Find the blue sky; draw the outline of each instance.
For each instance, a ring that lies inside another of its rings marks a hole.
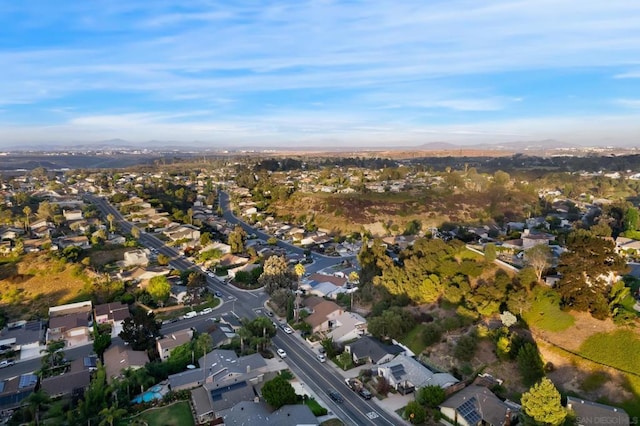
[[[586,145],[634,144],[640,134],[640,2],[629,0],[470,0],[334,1],[328,0],[254,1],[214,0],[91,0],[26,0],[0,2],[0,147],[50,142],[83,143],[118,138],[138,142],[154,140],[192,142],[197,140],[210,147],[257,146],[408,146],[439,141],[463,144],[551,139]]]

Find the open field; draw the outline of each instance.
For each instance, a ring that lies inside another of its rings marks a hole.
[[[22,318],[26,319],[38,316],[46,316],[49,306],[87,299],[88,295],[85,291],[85,280],[83,279],[82,266],[69,264],[57,259],[49,259],[47,255],[37,254],[24,255],[20,260],[15,262],[10,261],[0,264],[0,304],[10,318]]]

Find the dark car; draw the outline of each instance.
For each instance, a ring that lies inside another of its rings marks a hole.
[[[370,400],[372,398],[372,394],[366,389],[363,386],[358,392],[359,395],[366,400]]]
[[[223,296],[221,292],[219,291],[215,291],[214,294],[217,297],[221,297]]]
[[[334,402],[338,403],[342,403],[343,401],[343,400],[342,396],[338,392],[334,390],[330,390],[328,393],[330,397]]]

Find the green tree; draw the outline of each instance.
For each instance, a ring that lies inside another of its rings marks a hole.
[[[23,212],[25,216],[25,227],[29,232],[30,222],[30,216],[32,212],[32,210],[29,206],[25,206],[23,209]]]
[[[146,289],[149,294],[158,302],[164,303],[168,299],[170,295],[171,285],[165,276],[161,275],[160,276],[156,276],[150,279],[148,285]]]
[[[228,243],[231,248],[231,253],[236,254],[244,252],[244,245],[247,235],[243,228],[237,225],[231,233],[229,233],[228,239]]]
[[[484,250],[484,256],[486,261],[488,262],[492,262],[496,260],[497,256],[496,247],[494,243],[489,243],[485,245]]]
[[[521,402],[524,416],[528,417],[538,424],[555,426],[563,424],[568,413],[561,403],[561,395],[550,380],[546,377],[537,383],[522,395]]]
[[[277,409],[284,405],[296,403],[297,397],[294,389],[286,379],[280,375],[278,375],[273,379],[266,382],[265,383],[262,388],[262,395],[265,400],[272,408]]]
[[[525,251],[525,263],[534,270],[536,275],[537,281],[540,281],[545,270],[551,266],[551,262],[552,258],[551,250],[549,246],[544,244],[539,244]]]
[[[136,240],[138,240],[140,237],[141,233],[140,229],[136,226],[132,226],[131,231],[131,236]]]
[[[130,344],[133,350],[147,350],[153,348],[155,343],[155,338],[160,335],[160,328],[161,324],[156,320],[153,312],[147,312],[142,308],[138,306],[134,311],[131,317],[126,318],[123,323],[123,329],[119,335],[122,340]]]
[[[111,344],[111,335],[106,333],[99,333],[95,335],[93,345],[93,349],[100,359],[103,359],[103,355],[106,350]]]
[[[289,270],[286,260],[283,256],[271,256],[264,262],[263,271],[258,280],[259,284],[263,286],[267,294],[271,294],[275,291],[281,288],[294,290],[298,284],[294,273]]]
[[[431,386],[426,386],[419,389],[416,396],[416,400],[422,405],[426,406],[429,408],[436,408],[446,399],[446,395],[444,390],[440,386],[434,385],[429,385]]]
[[[404,412],[404,417],[412,424],[423,424],[426,419],[426,411],[422,405],[416,401],[410,401],[406,406]]]
[[[635,231],[638,229],[639,217],[639,213],[637,208],[633,206],[628,206],[624,214],[624,232],[631,231]]]
[[[375,337],[381,339],[393,338],[398,339],[414,327],[415,321],[411,314],[407,311],[399,307],[391,307],[383,312],[380,316],[372,317],[368,323],[368,331]]]
[[[158,254],[157,259],[158,264],[162,266],[165,266],[169,264],[170,260],[170,259],[167,255],[163,254]]]
[[[604,319],[609,313],[607,300],[611,283],[611,277],[623,274],[627,269],[624,259],[616,253],[613,241],[600,238],[585,230],[578,230],[571,233],[567,239],[567,251],[561,255],[558,271],[563,275],[557,285],[557,290],[561,297],[564,305],[579,311],[589,311],[595,318]]]
[[[65,355],[63,350],[66,344],[65,340],[56,340],[48,343],[45,349],[40,352],[45,354],[41,360],[42,367],[41,372],[43,377],[48,377],[64,364]]]
[[[211,235],[211,233],[207,232],[203,232],[200,237],[200,245],[204,247],[205,247],[210,244],[212,240]]]
[[[42,389],[38,389],[40,390],[34,392],[27,397],[27,402],[36,426],[40,424],[39,420],[41,408],[51,401],[49,397]]]
[[[99,413],[101,420],[98,426],[108,426],[106,425],[112,426],[127,413],[127,410],[118,407],[114,405],[102,409]]]
[[[108,222],[109,222],[109,231],[114,233],[115,229],[114,223],[115,217],[113,214],[109,213],[106,217]]]
[[[517,357],[517,361],[520,373],[521,373],[524,384],[529,386],[541,379],[544,375],[543,362],[535,345],[531,343],[525,343],[518,352]]]
[[[465,361],[470,361],[474,357],[477,346],[478,340],[475,330],[469,334],[461,336],[458,340],[454,349],[454,357],[460,360]]]

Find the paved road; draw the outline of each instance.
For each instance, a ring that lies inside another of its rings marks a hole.
[[[285,350],[287,354],[285,360],[290,368],[298,375],[307,387],[311,388],[317,396],[323,399],[331,410],[348,425],[395,425],[399,423],[399,419],[393,417],[377,406],[374,402],[365,400],[356,393],[347,387],[342,376],[336,373],[328,363],[322,363],[317,360],[315,353],[295,336],[286,334],[280,329],[273,340],[274,345]],[[328,392],[331,388],[340,393],[344,401],[340,403],[336,403],[328,397]]]
[[[223,211],[223,217],[227,222],[240,225],[248,234],[254,234],[265,241],[274,236],[272,236],[248,224],[237,217],[231,212],[229,197],[228,193],[221,191],[219,193],[219,204]],[[312,252],[311,256],[313,260],[312,264],[306,265],[306,271],[312,273],[337,264],[345,260],[353,260],[356,256],[335,257],[337,256],[327,256],[323,254]],[[277,246],[282,248],[290,252],[304,255],[305,250],[300,247],[278,239]]]
[[[348,424],[363,425],[391,425],[398,424],[398,419],[394,418],[372,402],[366,401],[346,386],[341,375],[334,371],[332,367],[318,361],[315,354],[294,335],[288,335],[280,330],[273,340],[275,346],[286,350],[288,356],[285,360],[292,369],[317,395],[325,400],[335,414]],[[223,293],[224,305],[209,315],[167,324],[162,329],[163,334],[188,327],[194,327],[200,331],[206,330],[209,318],[232,310],[240,317],[253,318],[263,313],[263,306],[268,297],[263,291],[251,292],[243,291],[232,286],[225,285],[216,278],[207,277],[208,286]],[[154,248],[171,258],[170,265],[180,270],[196,268],[196,266],[182,256],[174,249],[165,245],[162,241],[149,234],[141,233],[140,242],[145,246]],[[125,232],[130,232],[132,225],[124,219],[120,213],[104,199],[88,195],[87,199],[97,205],[105,216],[109,213],[113,214],[119,227]],[[225,219],[231,223],[239,224],[249,233],[254,233],[267,240],[270,236],[250,226],[237,218],[230,212],[228,194],[221,192],[221,203]],[[344,259],[314,253],[314,270],[319,270],[336,264]],[[345,401],[341,404],[337,404],[328,397],[327,391],[332,388],[339,392]],[[280,240],[277,245],[290,251],[302,254],[304,250]],[[72,356],[70,351],[68,357]]]

